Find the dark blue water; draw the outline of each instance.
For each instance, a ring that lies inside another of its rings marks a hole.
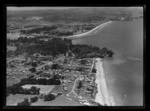
[[[119,21],[113,22],[108,25],[100,30],[97,34],[79,38],[73,40],[73,43],[89,44],[101,47],[106,47],[115,51],[116,56],[110,60],[106,60],[104,63],[104,69],[106,74],[107,82],[110,94],[114,99],[116,105],[127,106],[132,106],[143,105],[143,19],[136,19],[138,20],[130,21]]]

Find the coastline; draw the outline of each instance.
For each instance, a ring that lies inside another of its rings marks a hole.
[[[90,34],[95,33],[106,25],[112,22],[113,21],[108,21],[99,25],[93,29],[87,32],[75,35],[64,37],[61,38],[78,38],[83,36],[92,35]]]
[[[110,60],[104,60],[103,62],[103,66],[107,81],[108,81],[108,87],[109,93],[115,106],[128,106],[143,105],[143,97],[142,88],[143,83],[142,72],[143,68],[142,67],[142,61],[129,59],[130,58],[126,57],[125,58],[125,61],[119,62],[118,59]],[[136,98],[136,99],[134,98],[135,96]],[[123,59],[124,59],[124,58],[120,58]]]
[[[95,101],[101,104],[102,105],[113,106],[114,104],[113,99],[112,101],[110,97],[109,96],[109,95],[106,82],[105,76],[103,68],[103,61],[102,63],[101,58],[96,58],[96,64],[95,62],[96,66],[97,67],[95,67],[97,71],[96,72],[96,78],[95,82],[97,85],[97,87],[98,93],[96,94]]]

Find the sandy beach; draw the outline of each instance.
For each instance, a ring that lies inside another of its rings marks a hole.
[[[103,68],[103,63],[100,58],[96,58],[96,68],[97,70],[96,75],[96,79],[95,83],[97,84],[97,88],[98,92],[96,95],[95,101],[101,104],[102,105],[112,106],[115,104],[113,103],[112,102],[109,95],[106,82],[105,76]]]
[[[93,29],[87,32],[75,35],[64,37],[62,38],[76,38],[85,36],[93,34],[97,32],[101,29],[113,21],[107,21],[109,22],[104,22],[106,23],[101,24]]]

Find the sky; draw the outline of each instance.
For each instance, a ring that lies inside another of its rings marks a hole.
[[[52,9],[58,9],[59,10],[63,9],[74,8],[72,7],[7,7],[7,10],[17,11],[26,10],[39,10]]]
[[[16,11],[29,10],[41,10],[50,9],[61,10],[66,9],[75,8],[77,7],[51,7],[53,6],[49,7],[35,7],[37,6],[31,7],[17,7],[13,6],[12,8],[12,6],[8,6],[7,9],[7,10]],[[140,7],[121,7],[127,9],[127,8],[130,9],[128,8],[132,9],[131,8],[136,10],[137,9],[142,8]],[[101,8],[103,7],[98,7]],[[81,8],[81,7],[80,6],[80,8]],[[105,8],[106,8],[106,7],[105,6]],[[115,6],[115,8],[116,8],[116,7]]]

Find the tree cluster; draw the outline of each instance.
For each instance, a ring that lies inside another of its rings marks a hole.
[[[46,42],[45,42],[42,44],[33,45],[26,48],[26,52],[30,54],[31,55],[35,53],[39,53],[43,55],[50,55],[55,56],[59,54],[65,54],[68,50],[68,46],[63,39],[58,38],[54,38],[50,40]]]
[[[47,27],[49,26],[43,26],[45,27],[30,29],[32,30],[21,30],[20,32],[23,34],[30,34],[37,33],[38,34],[44,31],[51,31],[57,29],[57,28],[58,27],[54,26],[49,27],[51,26]]]
[[[84,65],[87,64],[87,60],[82,60],[81,59],[80,64]]]
[[[76,44],[78,45],[71,45],[71,48],[70,48],[72,52],[76,55],[76,58],[89,58],[98,57],[102,58],[107,57],[111,57],[115,54],[114,53],[113,51],[106,48],[105,47],[101,49],[99,47],[88,45],[82,45]]]
[[[7,96],[10,94],[30,94],[34,95],[35,94],[39,94],[40,89],[33,86],[29,89],[26,89],[22,88],[20,84],[14,84],[11,86],[7,87]]]
[[[69,52],[75,55],[76,58],[86,58],[101,57],[99,58],[111,57],[115,54],[114,53],[113,51],[106,48],[105,47],[100,49],[99,47],[89,45],[73,44],[72,45],[72,40],[69,39],[53,38],[47,41],[45,41],[37,39],[33,39],[34,44],[30,45],[29,43],[33,41],[32,40],[31,38],[21,38],[16,41],[18,42],[14,44],[17,46],[17,50],[14,52],[17,54],[26,53],[30,55],[33,55],[34,53],[38,53],[42,55],[52,55],[54,57],[60,54],[67,54],[65,53]],[[24,43],[28,43],[26,44],[19,45],[19,42]]]
[[[54,75],[53,78],[48,79],[44,78],[38,78],[40,79],[32,78],[25,78],[20,81],[20,84],[24,85],[27,84],[33,84],[46,85],[60,85],[61,82],[60,82],[59,78],[54,77],[57,75]]]
[[[44,34],[54,35],[59,37],[62,36],[69,36],[74,34],[73,31],[61,31],[57,30],[53,30],[51,31],[45,31]]]
[[[77,89],[80,89],[83,85],[82,86],[82,81],[79,81],[79,83],[77,87]]]
[[[30,102],[33,103],[37,101],[38,101],[38,97],[36,96],[31,98],[30,97]]]
[[[52,64],[51,69],[61,69],[62,67],[58,64]]]
[[[55,95],[54,95],[50,93],[50,94],[44,96],[44,101],[51,101],[55,99]]]
[[[17,106],[30,106],[31,104],[27,98],[25,98],[24,101],[18,103]]]
[[[32,85],[36,84],[41,85],[60,85],[61,83],[62,82],[58,79],[61,78],[57,75],[54,75],[53,78],[48,79],[44,78],[37,79],[33,78],[35,76],[27,77],[29,78],[20,79],[22,80],[18,83],[14,84],[11,86],[7,87],[7,95],[12,94],[39,94],[40,89],[35,87],[34,86],[29,89],[25,89],[20,86],[22,86],[28,84],[32,84]]]
[[[97,70],[94,68],[92,69],[92,73],[96,73]]]

